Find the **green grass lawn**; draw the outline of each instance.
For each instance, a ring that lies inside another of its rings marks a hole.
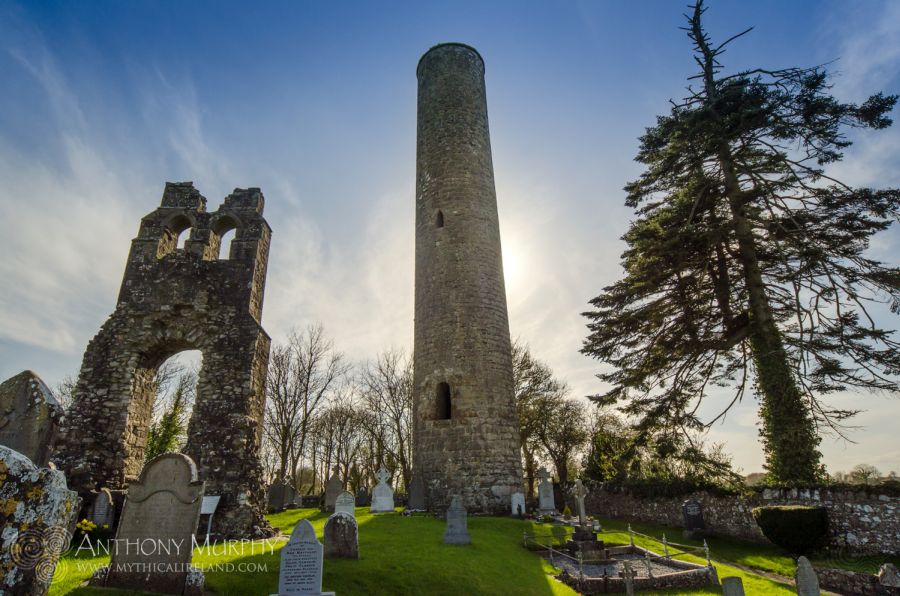
[[[554,569],[540,557],[522,547],[522,532],[551,534],[553,526],[509,518],[487,517],[469,517],[469,528],[473,543],[468,546],[449,546],[442,543],[445,522],[430,516],[402,516],[398,514],[370,514],[367,508],[356,508],[360,529],[360,561],[325,560],[322,589],[336,592],[341,596],[357,594],[512,594],[533,595],[576,594],[571,589],[553,579]],[[209,591],[225,595],[263,595],[277,592],[280,547],[285,543],[281,540],[275,544],[255,543],[252,551],[244,544],[244,552],[220,544],[212,554],[200,548],[194,552],[193,564],[206,570],[206,586]],[[727,538],[710,538],[709,545],[720,577],[735,575],[741,577],[748,594],[796,594],[789,586],[728,564],[735,563],[786,576],[793,576],[795,564],[788,554],[773,546],[758,545]],[[136,593],[80,587],[94,568],[108,562],[108,557],[90,557],[88,553],[80,557],[67,556],[60,563],[49,594],[106,595]],[[297,509],[269,516],[272,525],[288,535],[300,519],[306,518],[312,523],[321,541],[327,516],[315,509]],[[627,524],[616,520],[606,520],[601,538],[611,544],[628,544]],[[679,530],[644,524],[632,524],[634,531],[659,537],[666,531],[673,542],[702,545],[702,541],[682,541]],[[660,552],[660,542],[637,536],[635,544]],[[721,592],[713,589],[662,591],[666,594],[713,594]],[[875,563],[870,559],[850,560],[849,565],[870,566]],[[704,564],[704,558],[691,555],[680,555],[682,559]]]

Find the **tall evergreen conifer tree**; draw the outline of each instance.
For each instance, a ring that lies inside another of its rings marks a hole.
[[[871,237],[899,218],[900,191],[853,188],[828,175],[827,165],[839,161],[850,142],[843,132],[849,127],[884,129],[892,123],[888,116],[898,97],[877,93],[861,104],[845,103],[832,97],[825,68],[754,69],[726,76],[719,61],[725,47],[750,29],[715,46],[702,27],[703,3],[699,0],[686,20],[698,68],[686,97],[645,132],[637,159],[648,169],[627,187],[627,205],[636,209],[637,217],[624,237],[628,246],[622,258],[626,276],[593,299],[583,352],[613,365],[614,370],[597,376],[613,389],[592,399],[600,403],[622,402],[622,411],[635,417],[639,436],[650,436],[658,428],[696,430],[714,422],[698,417],[698,407],[712,385],[732,387],[735,393],[720,417],[752,387],[760,403],[761,433],[769,482],[798,485],[818,482],[824,473],[818,449],[823,424],[842,433],[841,422],[856,412],[829,408],[821,396],[846,389],[899,391],[900,347],[891,332],[875,325],[873,313],[883,304],[900,311],[900,270],[865,255]]]

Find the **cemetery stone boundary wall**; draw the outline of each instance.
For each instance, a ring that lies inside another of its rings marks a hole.
[[[856,489],[848,488],[796,489],[760,489],[748,495],[715,495],[705,492],[696,492],[676,497],[642,497],[623,491],[594,487],[586,500],[587,512],[592,515],[661,524],[679,528],[683,526],[682,505],[685,500],[693,499],[701,503],[707,531],[711,534],[729,536],[752,541],[767,542],[752,516],[752,509],[756,507],[778,505],[804,505],[826,507],[829,515],[829,547],[841,549],[860,554],[900,554],[900,496],[878,491],[876,487]]]

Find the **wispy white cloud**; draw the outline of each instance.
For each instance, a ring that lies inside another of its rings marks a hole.
[[[127,172],[120,169],[88,137],[86,120],[68,80],[42,46],[37,44],[28,56],[19,49],[8,50],[27,73],[37,81],[52,107],[51,115],[57,123],[57,135],[45,141],[56,150],[43,153],[44,157],[25,155],[7,140],[0,138],[0,177],[5,183],[0,189],[0,232],[5,244],[5,258],[0,261],[0,278],[5,279],[0,294],[0,337],[25,344],[68,353],[81,351],[77,323],[84,318],[99,319],[93,310],[113,303],[118,280],[115,271],[121,267],[122,257],[112,247],[126,245],[135,225],[127,216],[120,197],[127,196]]]

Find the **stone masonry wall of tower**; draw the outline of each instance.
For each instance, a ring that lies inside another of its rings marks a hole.
[[[509,511],[510,495],[521,490],[522,473],[514,398],[510,337],[502,264],[499,226],[489,134],[483,60],[476,50],[461,44],[442,44],[427,51],[418,64],[418,103],[416,213],[414,391],[414,473],[423,477],[430,509],[447,507],[451,495],[460,494],[470,511]]]

